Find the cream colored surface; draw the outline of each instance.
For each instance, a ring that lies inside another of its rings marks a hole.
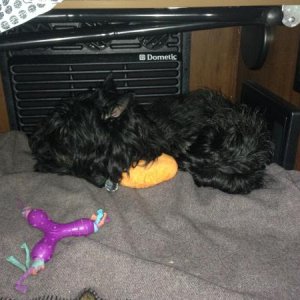
[[[62,3],[57,5],[57,8],[67,9],[72,8],[82,8],[80,9],[89,8],[154,8],[177,7],[198,7],[221,6],[241,6],[270,5],[293,4],[300,4],[300,1],[286,0],[279,1],[269,0],[242,0],[238,1],[232,0],[228,0],[224,1],[220,0],[197,0],[176,0],[178,1],[170,0],[159,1],[147,0],[82,0],[64,0]]]

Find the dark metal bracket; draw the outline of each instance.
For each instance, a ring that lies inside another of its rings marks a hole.
[[[20,34],[13,31],[8,31],[0,36],[0,50],[4,50],[41,47],[50,45],[67,44],[96,40],[107,40],[137,36],[143,36],[166,33],[182,32],[215,28],[219,28],[237,26],[245,26],[254,25],[259,27],[264,26],[271,26],[281,24],[282,18],[282,12],[281,7],[265,7],[236,7],[214,8],[190,8],[168,9],[114,9],[92,10],[54,10],[49,13],[39,16],[31,21],[36,23],[55,22],[68,22],[96,20],[102,23],[102,26],[88,29],[84,28],[73,30],[63,30],[48,32],[28,32]],[[106,22],[114,22],[114,25],[105,25]],[[121,23],[126,21],[131,23],[126,25]]]
[[[250,25],[246,26],[243,26],[241,32],[241,53],[243,60],[245,64],[248,68],[253,70],[260,69],[263,65],[266,59],[269,47],[273,39],[273,34],[272,27],[267,25]]]

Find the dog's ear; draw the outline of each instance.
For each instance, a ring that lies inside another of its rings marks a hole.
[[[117,105],[115,107],[112,111],[111,114],[111,118],[117,118],[125,111],[128,106],[128,105],[133,98],[133,94],[131,93],[127,93],[129,94],[122,95],[118,101]]]
[[[110,73],[106,78],[104,82],[103,83],[103,87],[101,91],[100,89],[99,95],[99,99],[105,99],[105,98],[114,102],[118,99],[114,107],[109,114],[105,115],[105,119],[113,118],[117,118],[121,116],[121,114],[125,111],[128,106],[128,105],[133,98],[134,97],[133,93],[128,93],[120,96],[116,88],[113,78],[112,73]]]
[[[103,83],[103,88],[102,88],[104,95],[114,93],[116,92],[116,87],[114,82],[112,73],[109,73],[109,74],[106,78]]]

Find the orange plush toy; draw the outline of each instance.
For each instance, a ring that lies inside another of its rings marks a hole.
[[[174,158],[166,154],[163,154],[154,161],[146,165],[145,161],[140,161],[135,167],[131,167],[128,173],[124,171],[121,183],[121,185],[128,187],[135,188],[145,188],[153,186],[171,179],[176,175],[178,170],[178,166]]]

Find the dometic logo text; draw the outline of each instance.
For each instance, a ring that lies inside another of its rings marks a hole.
[[[178,59],[178,58],[177,54],[169,54],[163,55],[145,54],[140,54],[139,56],[139,60],[142,61],[177,61]]]

